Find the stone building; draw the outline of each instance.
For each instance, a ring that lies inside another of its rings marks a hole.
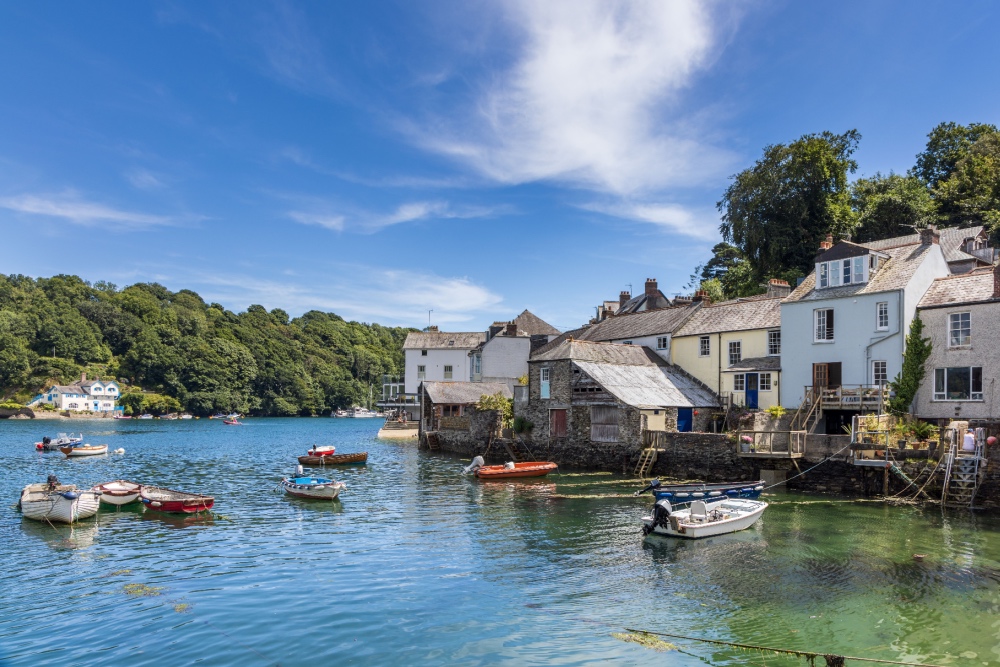
[[[506,383],[466,382],[437,382],[425,381],[419,387],[419,400],[421,408],[420,433],[435,431],[470,431],[474,421],[475,405],[483,395],[493,395],[499,393],[508,399],[512,398],[512,391]]]
[[[677,431],[704,430],[711,410],[718,406],[718,398],[702,384],[646,347],[565,339],[537,352],[529,361],[529,381],[526,398],[515,401],[515,414],[533,423],[532,440],[548,442],[571,441],[579,446],[600,447],[616,443],[639,447],[644,430]]]

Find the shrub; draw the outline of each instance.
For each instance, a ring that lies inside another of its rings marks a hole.
[[[519,434],[533,431],[534,423],[520,416],[518,416],[513,419],[513,431]]]
[[[786,414],[787,410],[783,406],[779,405],[775,405],[767,408],[766,410],[771,417],[776,420],[779,419]]]
[[[19,410],[25,407],[21,404],[13,401],[5,401],[0,403],[0,409],[15,410]]]

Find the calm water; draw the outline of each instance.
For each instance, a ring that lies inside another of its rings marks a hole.
[[[642,543],[636,519],[651,501],[628,497],[635,484],[611,474],[557,475],[541,480],[483,483],[461,476],[458,458],[417,452],[415,445],[376,441],[378,420],[250,419],[242,429],[207,420],[192,422],[0,422],[0,492],[6,500],[0,513],[0,601],[0,663],[7,665],[125,664],[148,665],[487,664],[644,664],[667,659],[671,665],[803,665],[803,660],[755,654],[677,640],[681,652],[662,654],[612,636],[630,627],[772,646],[952,665],[985,665],[1000,662],[1000,523],[995,517],[787,494],[774,495],[761,523],[744,533],[695,542],[660,540]],[[122,478],[215,495],[215,517],[207,519],[169,518],[140,510],[105,512],[77,526],[56,528],[22,519],[14,506],[21,486],[52,474],[81,486]],[[336,475],[349,485],[341,502],[301,501],[273,489],[311,443],[335,443],[340,451],[368,450],[368,467],[346,468]],[[83,431],[88,442],[126,448],[126,453],[79,461],[33,451],[31,443],[56,430]],[[127,594],[129,584],[150,587],[148,597]]]

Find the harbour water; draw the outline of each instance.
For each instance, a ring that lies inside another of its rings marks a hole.
[[[750,644],[944,665],[992,665],[1000,659],[1000,519],[990,515],[785,493],[765,496],[772,505],[754,529],[704,541],[642,540],[637,520],[651,499],[630,497],[637,484],[621,476],[566,472],[543,479],[485,483],[460,475],[463,460],[419,451],[413,443],[376,441],[379,420],[248,419],[242,428],[214,422],[0,421],[1,562],[0,665],[335,665],[644,664],[667,659],[671,665],[804,665],[801,660],[673,639],[679,650],[663,654],[621,638],[627,627]],[[80,486],[121,478],[215,495],[215,514],[206,518],[171,517],[141,510],[101,511],[96,520],[56,528],[22,519],[15,506],[20,487],[50,475]],[[341,502],[296,500],[274,489],[313,443],[335,444],[340,452],[368,450],[368,466],[343,468],[335,475],[348,485]],[[87,442],[125,448],[125,454],[74,460],[34,451],[31,444],[54,429],[83,431]]]

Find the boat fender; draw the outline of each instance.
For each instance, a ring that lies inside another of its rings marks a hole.
[[[690,494],[686,493],[677,493],[676,496],[678,498],[685,498],[689,497]]]
[[[726,495],[733,497],[735,497],[739,495],[739,491],[735,489],[730,489],[726,491]]]
[[[748,487],[741,489],[741,493],[752,493],[753,489],[749,487]]]
[[[119,448],[113,451],[115,452],[113,453],[121,455],[125,453],[125,449],[123,448]]]
[[[153,507],[160,507],[161,505],[162,504],[158,501],[150,501],[149,504]]]
[[[75,492],[71,491],[67,491],[60,494],[63,498],[70,500],[74,500],[79,498],[79,494]]]
[[[719,491],[711,491],[708,495],[712,497],[715,497],[720,496],[723,494]]]
[[[504,470],[514,470],[515,468],[515,464],[513,461],[509,461],[504,464]]]
[[[763,485],[759,485],[753,488],[754,491],[759,492],[763,490],[764,489]]]
[[[673,494],[670,492],[661,492],[660,497],[664,498],[668,498],[673,497]]]
[[[705,494],[701,492],[694,492],[693,494],[692,492],[692,497],[697,498],[701,498],[705,496]]]
[[[296,475],[299,476],[303,476],[304,474],[304,470],[302,465],[301,464],[296,466]]]

